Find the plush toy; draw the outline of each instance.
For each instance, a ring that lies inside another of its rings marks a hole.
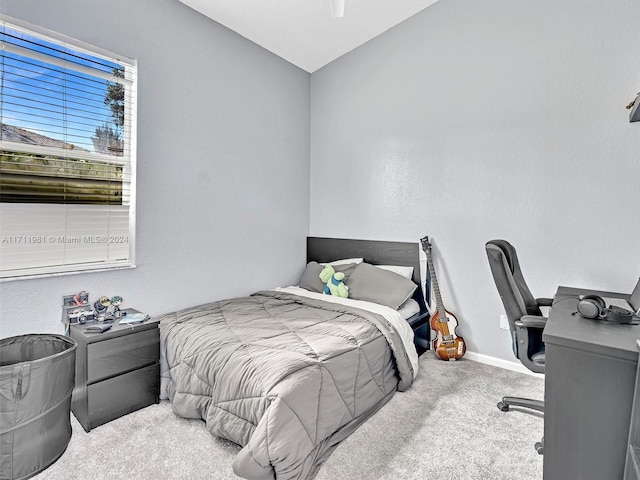
[[[323,291],[324,294],[337,296],[347,298],[348,296],[348,287],[344,284],[343,280],[346,275],[342,272],[335,272],[334,268],[330,265],[326,265],[319,275],[320,278],[325,284]]]

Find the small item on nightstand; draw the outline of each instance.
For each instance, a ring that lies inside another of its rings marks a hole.
[[[104,321],[107,313],[108,308],[110,305],[110,300],[107,296],[102,296],[94,303],[93,307],[97,317],[97,321]]]
[[[115,296],[110,299],[110,302],[113,308],[112,315],[113,317],[117,318],[121,317],[123,312],[120,310],[120,306],[123,302],[123,298],[120,296]]]
[[[85,291],[83,290],[72,297],[71,301],[73,306],[80,306],[88,304],[88,302],[89,294]]]
[[[84,332],[89,333],[102,333],[110,329],[111,329],[112,325],[107,325],[104,324],[100,325],[91,325],[84,328]]]
[[[145,313],[131,313],[123,312],[123,315],[120,320],[118,324],[130,324],[141,323],[148,319],[149,315]]]
[[[93,310],[89,304],[89,293],[83,290],[75,294],[63,296],[62,321],[65,325],[82,323],[81,324],[94,320],[94,314]]]

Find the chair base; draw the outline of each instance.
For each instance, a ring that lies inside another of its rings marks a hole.
[[[534,445],[534,449],[535,448],[537,453],[541,455],[544,453],[544,436],[543,436],[540,442],[536,442]]]
[[[536,400],[518,397],[510,397],[506,396],[502,398],[502,401],[497,404],[498,408],[502,411],[509,411],[510,406],[527,408],[544,413],[544,402],[540,400]]]
[[[501,402],[496,405],[503,412],[509,411],[511,406],[518,407],[530,408],[530,409],[544,413],[544,402],[540,400],[536,400],[518,397],[503,397]],[[537,453],[542,455],[544,452],[544,437],[542,437],[541,441],[534,444]]]

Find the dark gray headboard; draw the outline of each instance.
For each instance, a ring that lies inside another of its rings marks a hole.
[[[307,261],[326,262],[347,258],[362,257],[365,262],[376,265],[397,265],[414,267],[413,280],[418,286],[413,298],[419,303],[422,312],[426,311],[425,302],[420,279],[419,243],[379,241],[314,237],[307,237]],[[427,271],[427,290],[430,286],[429,275]]]

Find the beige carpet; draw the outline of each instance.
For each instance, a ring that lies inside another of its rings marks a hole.
[[[533,446],[543,434],[543,417],[537,413],[515,409],[505,414],[495,407],[502,395],[518,395],[542,399],[544,383],[542,379],[470,361],[442,362],[428,352],[421,357],[419,377],[409,391],[396,394],[390,402],[338,447],[321,468],[316,480],[374,480],[427,479],[452,480],[493,479],[497,480],[542,479],[542,457],[536,453]],[[210,436],[202,421],[181,419],[173,414],[169,403],[162,402],[96,428],[87,434],[72,416],[73,435],[67,451],[55,464],[34,478],[38,480],[76,480],[237,479],[230,466],[239,446]]]

